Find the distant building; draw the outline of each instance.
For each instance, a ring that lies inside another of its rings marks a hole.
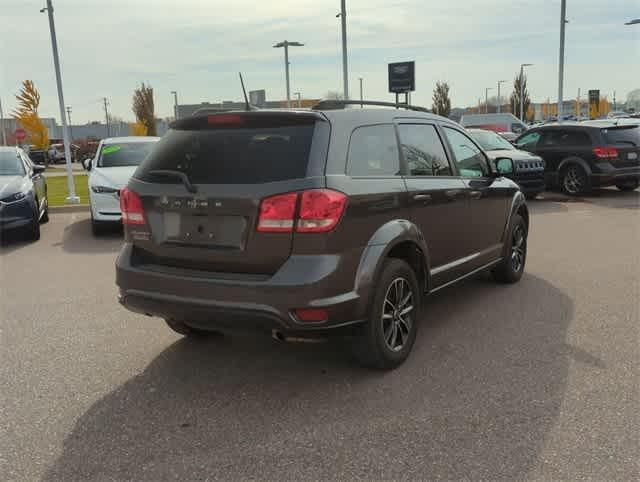
[[[244,101],[223,101],[218,103],[203,102],[198,104],[181,104],[177,106],[177,113],[179,118],[190,117],[197,111],[201,109],[226,111],[231,110],[244,110],[246,106]],[[250,102],[256,107],[267,109],[272,109],[287,108],[287,100],[270,101],[266,100],[266,95],[263,90],[250,92],[251,96]],[[292,108],[298,107],[308,109],[320,101],[320,99],[302,99],[299,101],[296,99],[291,99],[290,103]]]

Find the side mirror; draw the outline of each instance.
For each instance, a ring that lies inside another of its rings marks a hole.
[[[512,174],[515,170],[514,162],[511,158],[502,157],[494,160],[497,172],[500,176],[505,175]]]
[[[92,158],[87,158],[82,161],[82,164],[85,170],[90,171],[92,166]]]
[[[45,172],[45,166],[34,164],[33,167],[33,175],[39,175]]]

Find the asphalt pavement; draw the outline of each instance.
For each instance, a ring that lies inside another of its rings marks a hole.
[[[267,338],[225,338],[199,342],[183,339],[165,327],[163,321],[129,313],[117,304],[113,264],[122,240],[119,232],[93,239],[87,213],[52,214],[37,244],[9,240],[0,249],[0,415],[0,471],[2,480],[211,480],[260,479],[277,480],[428,479],[515,480],[638,480],[640,473],[640,329],[640,194],[604,190],[584,201],[550,200],[530,202],[532,216],[526,272],[519,285],[497,285],[484,276],[447,289],[428,300],[412,355],[400,369],[385,374],[356,367],[341,344],[282,344]]]

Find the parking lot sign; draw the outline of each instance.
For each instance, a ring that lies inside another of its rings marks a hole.
[[[599,90],[589,90],[588,94],[589,102],[589,115],[590,119],[597,119],[599,116],[600,92]]]
[[[398,94],[401,93],[407,93],[415,90],[415,61],[405,61],[407,62],[388,63],[388,72],[389,92]]]

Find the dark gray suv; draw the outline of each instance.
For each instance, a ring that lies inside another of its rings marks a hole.
[[[202,336],[213,332],[262,331],[282,340],[316,339],[335,334],[351,337],[357,359],[368,366],[390,369],[404,362],[414,343],[423,297],[475,273],[489,269],[500,282],[518,282],[524,270],[529,219],[524,197],[514,182],[502,176],[514,168],[510,159],[496,159],[497,168],[457,123],[418,110],[381,108],[333,109],[335,103],[309,111],[295,110],[232,112],[177,120],[136,172],[120,196],[126,240],[116,263],[120,302],[131,311],[162,317],[174,331],[187,336]]]

